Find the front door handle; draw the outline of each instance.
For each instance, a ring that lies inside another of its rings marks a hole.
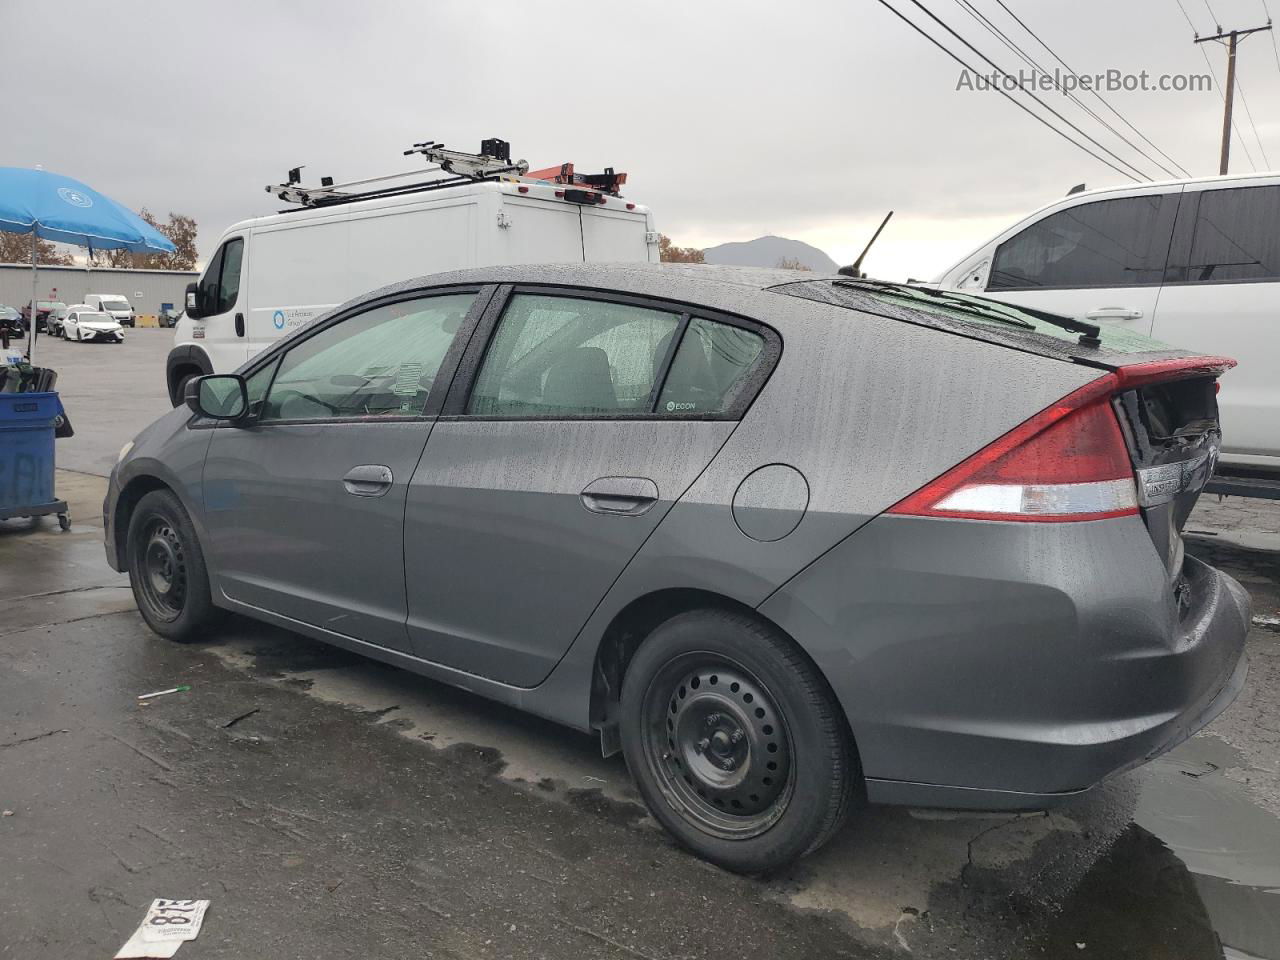
[[[343,477],[343,484],[349,494],[362,497],[379,497],[387,493],[392,487],[394,480],[392,469],[384,465],[368,464],[354,467]]]
[[[1126,307],[1100,307],[1089,310],[1086,314],[1086,318],[1090,320],[1134,320],[1139,319],[1144,315],[1141,309]]]
[[[245,321],[243,313],[236,313],[234,318],[235,332],[238,337],[245,337]]]
[[[658,500],[659,492],[655,483],[647,478],[631,477],[604,477],[591,482],[581,493],[581,501],[587,510],[599,514],[634,517],[646,513]]]

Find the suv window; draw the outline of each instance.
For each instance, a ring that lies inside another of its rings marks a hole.
[[[626,304],[559,296],[518,294],[512,298],[494,334],[468,402],[467,413],[494,416],[591,416],[651,412],[655,380],[661,373],[681,320],[679,314]]]
[[[283,355],[262,410],[261,420],[322,420],[393,416],[419,416],[424,412],[434,379],[473,301],[474,293],[457,293],[381,305],[345,319],[301,341]]]
[[[1172,233],[1172,223],[1178,200],[1176,193],[1113,199],[1084,204],[1047,216],[1000,245],[996,251],[987,290],[1081,287],[1124,287],[1161,284]]]
[[[1271,279],[1280,281],[1280,185],[1210,190],[1200,193],[1193,229],[1186,281],[1204,283]]]
[[[238,296],[244,242],[242,238],[232,238],[222,245],[210,261],[199,283],[198,301],[205,316],[217,315],[232,310]]]

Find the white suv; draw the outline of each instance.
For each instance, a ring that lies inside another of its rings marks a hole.
[[[1239,366],[1223,379],[1219,402],[1223,433],[1222,473],[1280,474],[1280,173],[1203,178],[1074,193],[1041,209],[1004,231],[941,275],[935,284],[1090,321],[1123,326],[1176,346],[1238,360]]]

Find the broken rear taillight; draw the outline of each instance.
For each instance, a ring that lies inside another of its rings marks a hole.
[[[1023,423],[890,508],[891,514],[974,519],[1056,522],[1092,520],[1138,514],[1138,503],[1132,461],[1109,399],[1117,393],[1147,383],[1198,376],[1217,376],[1235,362],[1213,356],[1158,361],[1127,366],[1094,380]]]

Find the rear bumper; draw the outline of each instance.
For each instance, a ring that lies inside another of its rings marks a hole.
[[[880,516],[817,563],[761,607],[808,650],[831,683],[845,710],[859,749],[871,801],[980,809],[1043,808],[1158,755],[1190,736],[1230,704],[1244,683],[1243,649],[1249,621],[1249,597],[1232,578],[1190,557],[1185,561],[1192,606],[1179,617],[1162,565],[1142,522],[1135,518],[1072,524],[1022,524]]]

